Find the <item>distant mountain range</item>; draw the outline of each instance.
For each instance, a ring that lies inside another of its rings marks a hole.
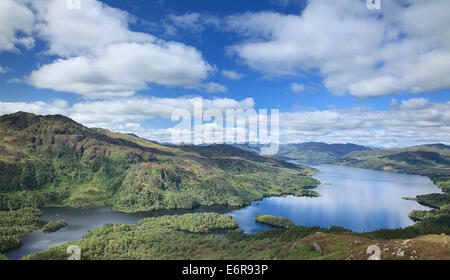
[[[352,152],[357,151],[374,150],[373,148],[349,143],[345,144],[329,144],[321,142],[304,142],[306,143],[292,144],[284,144],[280,145],[278,153],[273,157],[284,160],[295,160],[297,163],[309,165],[316,165],[333,162],[343,156]],[[260,149],[263,145],[249,144],[244,144],[240,145],[233,145],[234,147],[248,152],[259,153]]]
[[[326,163],[330,163],[345,155],[355,151],[359,151],[372,150],[371,148],[364,146],[349,143],[345,144],[330,144],[319,142],[306,142],[308,143],[295,144],[291,144],[281,145],[279,152],[277,156],[282,158],[291,160],[295,160],[300,163],[305,164],[314,165]]]
[[[378,155],[382,154],[393,159],[411,161],[415,163],[425,160],[434,158],[438,162],[429,162],[429,164],[443,163],[436,151],[441,151],[450,150],[450,146],[440,143],[415,146],[403,148],[387,149],[376,148],[349,143],[345,144],[329,144],[321,142],[306,142],[295,144],[284,144],[280,145],[279,152],[272,157],[289,161],[294,161],[300,164],[313,165],[339,163],[345,162],[345,159],[349,160],[352,156],[371,155]],[[262,145],[247,144],[241,145],[233,145],[234,148],[254,153],[258,153]]]

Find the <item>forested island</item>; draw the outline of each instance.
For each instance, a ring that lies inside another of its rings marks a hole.
[[[267,224],[275,227],[282,228],[290,228],[295,227],[295,224],[293,222],[286,218],[282,217],[278,217],[270,215],[259,215],[255,217],[255,220],[260,223]]]
[[[49,222],[42,227],[42,230],[45,232],[49,233],[57,231],[62,228],[66,227],[69,224],[63,220],[59,220],[55,222]]]

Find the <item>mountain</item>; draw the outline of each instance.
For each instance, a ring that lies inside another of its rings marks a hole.
[[[285,159],[294,160],[298,161],[299,163],[313,165],[328,163],[332,162],[345,155],[352,152],[357,151],[361,151],[370,150],[370,148],[364,146],[353,144],[330,144],[318,142],[308,142],[306,143],[281,145],[277,156]]]
[[[116,133],[103,129],[86,127],[64,116],[40,116],[28,113],[21,112],[0,117],[0,209],[16,209],[25,206],[108,206],[127,212],[161,209],[189,208],[214,205],[243,206],[267,196],[274,196],[286,194],[303,195],[318,195],[310,189],[317,186],[318,182],[309,176],[311,169],[306,168],[221,145],[200,147],[196,146],[166,146],[131,135]]]

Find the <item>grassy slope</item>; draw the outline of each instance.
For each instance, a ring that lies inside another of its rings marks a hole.
[[[286,194],[301,195],[316,195],[311,189],[317,186],[318,182],[309,176],[311,170],[224,146],[194,147],[184,147],[164,146],[134,136],[110,132],[103,129],[89,129],[63,116],[40,116],[24,113],[17,113],[0,117],[0,209],[15,209],[25,206],[85,206],[89,205],[108,206],[127,212],[160,209],[192,208],[198,206],[224,205],[233,206],[242,206],[267,196],[278,196]]]
[[[395,150],[373,151],[368,151],[354,152],[344,156],[337,161],[336,164],[353,166],[363,168],[403,173],[416,174],[429,177],[443,192],[442,194],[436,194],[420,195],[415,198],[421,204],[438,209],[433,211],[420,211],[416,210],[410,213],[410,217],[417,221],[433,218],[439,219],[450,227],[450,195],[448,194],[450,189],[450,147],[442,144],[418,146]]]
[[[215,214],[197,214],[178,216],[168,216],[141,220],[138,225],[107,225],[86,234],[81,241],[68,243],[37,253],[25,257],[24,259],[67,259],[66,249],[70,245],[78,245],[81,249],[82,259],[115,259],[120,260],[139,259],[239,259],[366,259],[370,256],[366,253],[368,246],[377,244],[382,251],[382,259],[450,259],[450,253],[447,235],[423,235],[419,237],[412,237],[409,241],[401,239],[399,233],[395,231],[389,231],[395,239],[385,240],[379,238],[387,233],[376,232],[371,236],[349,232],[339,227],[334,227],[327,229],[316,227],[297,227],[278,229],[247,235],[239,231],[232,230],[237,224],[231,217]],[[219,230],[228,230],[227,235],[217,235],[212,233]],[[413,236],[424,232],[416,231]]]

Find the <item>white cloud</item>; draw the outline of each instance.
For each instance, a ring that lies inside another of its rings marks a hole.
[[[0,102],[0,115],[21,111],[25,111],[38,114],[63,114],[87,126],[95,126],[108,128],[127,123],[133,123],[140,122],[156,118],[170,119],[172,112],[178,109],[184,109],[194,114],[194,105],[202,100],[202,106],[204,111],[212,109],[221,111],[223,112],[228,109],[240,109],[244,110],[252,109],[255,104],[253,98],[247,98],[240,101],[227,98],[222,98],[204,99],[197,97],[186,97],[168,98],[146,97],[137,96],[128,98],[117,98],[108,100],[94,101],[89,101],[78,103],[68,106],[67,102],[62,100],[57,100],[53,103],[39,102]]]
[[[159,118],[170,119],[173,111],[180,109],[184,109],[194,114],[194,104],[198,101],[203,100],[203,110],[216,109],[222,111],[229,109],[241,109],[246,110],[254,107],[254,103],[253,99],[249,98],[239,101],[232,99],[221,98],[209,99],[202,99],[193,97],[163,98],[149,97],[132,97],[134,98],[119,99],[91,102],[86,102],[74,104],[68,111],[71,117],[84,124],[91,126],[102,126],[98,124],[105,124],[109,127],[112,123],[120,123],[144,121],[155,118]]]
[[[28,7],[25,3],[25,0],[0,0],[0,52],[5,51],[18,51],[17,46],[21,45],[28,49],[34,48],[34,39],[30,36],[32,32],[35,19],[33,12]]]
[[[227,90],[226,86],[213,82],[209,82],[211,83],[204,84],[203,87],[205,91],[205,92],[210,93],[214,93],[218,92],[225,93],[227,92]]]
[[[104,48],[94,50],[93,55],[85,57],[84,56],[65,59],[59,59],[32,72],[28,79],[29,83],[39,88],[47,88],[81,94],[88,98],[94,98],[108,96],[131,96],[136,91],[147,88],[147,83],[154,83],[169,86],[198,87],[203,79],[207,78],[215,69],[203,60],[200,53],[194,48],[179,43],[159,41],[156,43],[147,43],[143,44],[133,43],[125,43],[109,45]]]
[[[243,76],[244,75],[234,70],[222,70],[222,75],[230,79],[234,80],[238,80],[242,79]]]
[[[67,115],[67,111],[68,103],[63,100],[58,99],[50,103],[40,101],[36,102],[0,102],[0,115],[13,113],[21,111],[26,112],[32,113],[40,115],[59,114]]]
[[[9,70],[9,68],[0,66],[0,74],[3,74],[8,72]]]
[[[198,13],[186,13],[186,14],[178,16],[174,15],[169,15],[169,19],[175,26],[179,28],[188,29],[192,32],[199,32],[203,31],[204,28],[200,21],[201,15]]]
[[[304,91],[305,90],[305,86],[303,84],[295,83],[291,83],[291,90],[296,93],[299,93]]]
[[[164,41],[151,35],[132,31],[129,25],[134,19],[131,15],[95,0],[84,0],[80,10],[73,10],[67,9],[65,1],[53,0],[36,0],[31,3],[37,12],[38,23],[36,29],[39,36],[48,42],[49,47],[48,53],[62,57],[33,71],[26,81],[35,87],[79,94],[87,98],[119,97],[130,96],[137,91],[148,88],[149,83],[167,86],[177,86],[223,92],[225,87],[216,84],[203,82],[217,70],[204,60],[201,53],[193,47],[181,43]]]
[[[6,83],[11,84],[17,84],[22,82],[22,80],[16,77],[12,78],[11,78],[7,80],[6,79]]]
[[[401,106],[402,109],[411,110],[416,110],[425,109],[429,107],[430,105],[430,103],[428,99],[422,98],[412,98],[414,99],[404,100],[402,101]]]
[[[229,48],[233,52],[252,68],[266,75],[291,75],[308,74],[312,72],[320,74],[326,87],[335,94],[341,95],[347,93],[362,97],[396,94],[405,91],[415,93],[450,88],[450,19],[447,12],[450,8],[450,2],[445,0],[415,1],[408,1],[408,7],[401,1],[384,1],[381,12],[367,9],[365,1],[337,0],[310,0],[301,15],[288,15],[270,12],[249,13],[227,17],[227,30],[239,32],[246,40]]]
[[[399,106],[395,100],[386,112],[363,107],[346,109],[339,109],[319,111],[302,111],[291,113],[282,113],[280,118],[283,129],[281,133],[284,137],[283,141],[290,142],[322,141],[332,143],[345,143],[350,142],[367,145],[388,147],[393,146],[402,146],[435,142],[444,142],[449,143],[450,135],[450,102],[442,103],[433,103],[423,98],[414,98],[407,100],[403,100]]]
[[[31,4],[37,12],[37,16],[38,22],[35,27],[39,36],[49,43],[49,53],[64,56],[85,55],[90,53],[92,49],[99,48],[103,48],[108,45],[118,43],[133,42],[138,43],[151,42],[155,41],[155,37],[151,35],[130,30],[129,23],[133,21],[133,17],[127,13],[121,10],[113,8],[96,0],[82,0],[82,9],[78,10],[69,10],[65,0],[32,0]]]
[[[165,22],[166,28],[171,36],[177,33],[178,29],[186,30],[192,33],[198,33],[203,32],[206,26],[211,26],[218,27],[220,22],[219,18],[209,15],[194,12],[192,13],[187,13],[180,15],[176,15],[172,14],[168,16],[168,22]]]

